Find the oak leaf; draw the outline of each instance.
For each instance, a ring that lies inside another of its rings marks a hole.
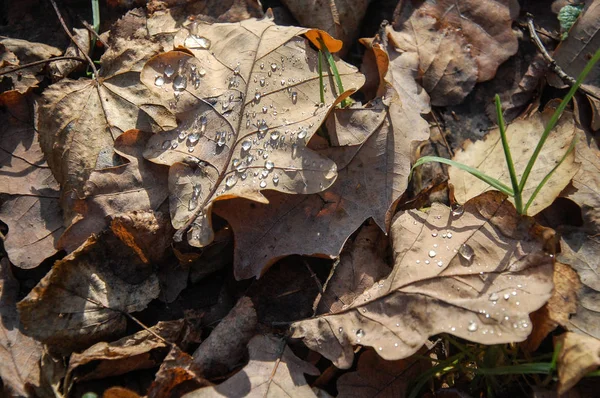
[[[523,199],[527,200],[542,180],[556,165],[567,151],[572,141],[581,130],[577,127],[571,112],[565,112],[548,138],[533,168],[523,191]],[[467,143],[463,149],[455,153],[453,160],[478,169],[482,172],[510,186],[510,179],[498,128],[488,132],[484,140]],[[526,118],[517,120],[507,126],[506,133],[517,177],[520,178],[554,110],[549,106],[541,113],[535,113]],[[575,155],[572,151],[543,187],[529,208],[528,214],[534,215],[550,205],[568,184],[580,168],[575,159]],[[449,178],[455,189],[454,194],[460,204],[484,192],[493,188],[470,174],[455,167],[449,167]]]
[[[187,398],[235,396],[256,397],[278,397],[283,395],[298,397],[316,397],[304,378],[303,374],[318,375],[318,370],[312,365],[299,359],[287,346],[284,340],[268,335],[257,335],[248,343],[249,362],[243,369],[218,386],[201,388],[183,396]]]
[[[294,194],[319,192],[331,186],[337,175],[335,163],[306,148],[307,142],[340,96],[347,96],[361,85],[364,79],[353,67],[341,61],[336,62],[346,93],[337,93],[332,75],[328,77],[329,89],[325,94],[325,103],[321,104],[319,98],[319,74],[317,70],[317,53],[301,35],[308,32],[303,28],[277,26],[269,19],[259,20],[251,19],[234,24],[193,24],[177,33],[174,40],[176,50],[158,55],[147,62],[140,79],[172,109],[181,121],[178,128],[153,135],[146,147],[145,157],[154,162],[170,166],[169,175],[170,210],[173,225],[178,231],[175,236],[178,241],[187,230],[188,241],[192,246],[203,247],[210,243],[214,236],[211,224],[212,204],[217,200],[241,197],[263,203],[268,203],[260,191],[271,190]]]
[[[564,394],[574,386],[588,373],[600,367],[600,341],[595,338],[571,332],[567,332],[555,338],[555,345],[559,344],[561,345],[557,360],[558,376],[559,380],[558,393],[560,395]]]
[[[354,300],[352,304],[340,311],[297,322],[292,325],[293,337],[301,338],[308,347],[319,352],[341,369],[352,366],[355,345],[372,346],[383,359],[394,360],[408,357],[417,351],[431,335],[446,332],[478,343],[494,344],[525,340],[531,329],[528,314],[541,307],[550,296],[552,289],[552,258],[544,251],[543,228],[536,226],[531,219],[521,218],[503,195],[497,192],[488,192],[466,203],[464,208],[453,210],[435,202],[428,213],[412,210],[399,213],[392,224],[391,237],[395,263],[394,269],[388,278],[375,284]]]

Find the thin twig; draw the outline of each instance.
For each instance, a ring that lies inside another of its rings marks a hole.
[[[54,8],[58,18],[65,32],[79,50],[80,52],[85,58],[89,64],[93,71],[95,77],[97,77],[98,73],[96,68],[93,62],[87,53],[81,48],[79,44],[69,30],[65,22],[55,1],[56,0],[49,0]]]
[[[0,76],[13,72],[31,67],[41,64],[57,61],[68,60],[77,60],[81,62],[86,62],[86,60],[80,57],[72,56],[63,56],[59,57],[51,58],[49,59],[36,61],[7,70],[0,72]]]
[[[83,21],[81,21],[84,26],[96,39],[99,42],[106,48],[108,48],[108,44],[103,40],[102,39],[99,34],[95,31],[93,26],[91,26],[88,22],[81,20]]]

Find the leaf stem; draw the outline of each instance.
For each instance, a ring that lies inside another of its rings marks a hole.
[[[520,188],[511,153],[506,134],[506,128],[503,116],[500,98],[496,93],[495,98],[496,112],[505,158],[507,165],[514,194],[515,206],[518,213],[523,215],[523,207],[522,192]]]
[[[556,125],[564,110],[574,95],[594,66],[600,59],[600,49],[598,49],[590,61],[586,65],[578,77],[575,83],[571,88],[568,93],[563,99],[553,114],[542,135],[523,173],[519,186],[519,189],[522,193],[532,169],[550,133]]]

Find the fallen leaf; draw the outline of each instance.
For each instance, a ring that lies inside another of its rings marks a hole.
[[[4,120],[0,127],[0,183],[2,196],[0,198],[0,219],[9,226],[9,231],[4,242],[4,247],[12,263],[18,267],[28,269],[36,267],[45,259],[56,253],[55,242],[64,230],[59,203],[59,187],[45,161],[37,139],[38,135],[33,127],[30,102],[27,97],[16,92],[3,93],[0,99],[0,119]]]
[[[70,358],[64,385],[68,388],[74,383],[120,375],[136,370],[157,367],[170,348],[168,343],[176,343],[183,327],[183,320],[176,321],[160,322],[148,330],[142,330],[134,334],[110,343],[106,342],[100,342],[80,353],[73,353]],[[162,337],[165,341],[158,339],[156,335]]]
[[[170,212],[173,225],[178,231],[174,238],[179,241],[187,230],[188,241],[192,246],[203,247],[210,243],[214,236],[211,224],[211,212],[214,201],[237,197],[267,203],[260,191],[268,189],[289,193],[311,193],[324,190],[334,182],[337,174],[334,163],[310,150],[305,145],[337,99],[331,75],[328,79],[330,88],[326,94],[325,105],[319,105],[317,54],[310,46],[308,41],[298,36],[307,30],[303,28],[277,26],[270,19],[258,20],[251,19],[235,24],[198,24],[181,30],[176,34],[174,46],[192,52],[172,51],[152,58],[143,68],[141,80],[170,106],[182,121],[177,129],[154,135],[147,145],[145,157],[154,162],[171,166],[169,173]],[[356,90],[364,80],[354,67],[338,60],[338,69],[347,90],[344,96]]]
[[[560,344],[560,349],[557,361],[558,375],[559,380],[558,393],[560,395],[564,394],[577,384],[586,374],[599,368],[600,366],[600,341],[595,338],[570,332],[567,332],[557,337],[554,342],[555,346]]]
[[[132,10],[111,28],[108,48],[101,58],[101,66],[96,79],[62,80],[48,87],[37,104],[36,128],[40,133],[40,142],[49,165],[63,190],[63,196],[70,195],[73,190],[81,195],[85,183],[94,169],[114,166],[113,147],[118,136],[124,131],[135,128],[147,131],[156,131],[176,125],[174,118],[139,80],[140,71],[145,61],[160,51],[160,46],[148,36],[145,15],[139,10]]]
[[[135,392],[129,389],[122,387],[111,387],[103,392],[102,398],[141,398],[141,396]]]
[[[577,292],[577,307],[576,314],[570,317],[569,322],[566,326],[568,330],[591,336],[600,339],[600,278],[598,274],[598,258],[600,254],[600,244],[598,237],[578,228],[561,228],[561,253],[557,256],[558,261],[570,265],[578,274],[581,285]]]
[[[149,389],[147,395],[150,398],[178,398],[187,393],[198,389],[204,387],[213,385],[208,381],[203,379],[194,371],[192,363],[192,357],[186,353],[181,351],[177,346],[173,346],[171,350],[165,359],[156,375],[156,377]]]
[[[345,148],[331,148],[320,152],[334,159],[338,165],[338,179],[331,188],[315,195],[282,195],[275,193],[264,194],[270,202],[268,206],[241,200],[218,203],[216,212],[230,223],[236,239],[234,265],[236,278],[258,277],[279,258],[292,254],[336,257],[350,234],[356,230],[370,216],[382,230],[387,231],[397,202],[408,186],[412,149],[419,141],[427,139],[429,130],[426,121],[418,116],[420,107],[412,107],[413,101],[409,99],[405,104],[403,95],[393,89],[392,82],[400,80],[396,73],[384,70],[381,93],[385,93],[385,100],[377,99],[365,107],[336,110],[334,121],[329,123],[329,131],[333,142],[349,146]],[[379,57],[386,57],[385,51],[377,46],[373,46]],[[355,144],[364,142],[359,148]],[[301,239],[290,238],[301,235]]]
[[[533,168],[523,191],[523,198],[526,202],[547,173],[551,171],[566,152],[575,136],[580,130],[575,123],[571,112],[564,112],[545,144]],[[455,153],[453,160],[475,168],[488,175],[510,186],[510,179],[498,128],[487,133],[485,140],[467,143],[463,149]],[[554,110],[549,106],[541,113],[535,113],[527,118],[518,120],[507,126],[506,133],[517,177],[520,178]],[[579,168],[575,160],[575,155],[572,151],[546,183],[529,208],[528,214],[534,215],[550,205],[568,184]],[[493,188],[470,174],[455,167],[450,167],[448,172],[450,181],[455,189],[454,193],[457,201],[463,203],[480,194]]]
[[[336,0],[327,2],[314,0],[283,0],[282,2],[295,18],[302,26],[321,29],[344,43],[344,47],[342,49],[341,56],[345,55],[358,37],[361,25],[369,4],[369,0]]]
[[[541,307],[550,297],[552,289],[552,258],[544,251],[543,228],[533,224],[532,219],[520,217],[503,195],[497,192],[490,192],[468,201],[462,209],[453,211],[442,204],[434,203],[428,213],[412,210],[399,213],[392,224],[391,235],[395,266],[389,277],[368,289],[344,310],[292,324],[293,337],[302,339],[307,346],[333,361],[335,366],[345,369],[353,365],[353,345],[372,346],[383,359],[394,360],[408,357],[417,351],[430,336],[443,332],[483,344],[495,344],[525,340],[531,329],[528,314]]]
[[[247,297],[242,297],[236,305],[222,321],[216,326],[207,339],[202,342],[202,343],[194,353],[192,362],[194,371],[205,378],[210,379],[220,376],[224,376],[240,364],[246,353],[246,346],[255,333],[257,325],[257,317],[251,299]]]
[[[77,216],[57,242],[57,247],[64,249],[71,252],[81,245],[90,235],[99,233],[109,226],[110,219],[136,211],[138,215],[153,214],[148,211],[158,210],[168,197],[165,187],[167,183],[168,170],[164,167],[145,161],[142,154],[144,146],[152,134],[136,130],[130,130],[118,137],[115,142],[114,150],[128,162],[117,166],[94,171],[90,174],[89,179],[84,185],[83,198],[67,198],[66,203]],[[164,249],[168,244],[173,232],[166,226],[155,226],[148,232],[152,235],[160,228],[161,235],[154,235],[152,240],[138,239],[138,244],[144,246],[148,256],[152,257],[154,261],[164,254]]]
[[[18,305],[21,321],[27,334],[63,353],[69,353],[78,349],[86,348],[97,342],[111,338],[124,332],[126,325],[126,313],[141,311],[153,299],[159,296],[159,284],[150,267],[142,262],[134,251],[108,232],[97,237],[91,237],[78,249],[55,264],[52,269]]]
[[[41,343],[23,334],[20,327],[18,314],[16,308],[16,303],[19,287],[17,280],[13,277],[8,259],[4,257],[0,262],[0,314],[1,318],[0,329],[0,374],[4,387],[11,396],[30,396],[33,388],[40,386],[40,367],[43,348]]]
[[[387,239],[376,224],[370,224],[362,228],[354,240],[346,243],[332,277],[327,283],[327,287],[319,302],[317,313],[334,313],[340,311],[352,303],[359,295],[376,282],[388,275],[391,269],[384,261]]]
[[[268,335],[257,335],[248,343],[249,362],[243,369],[218,386],[201,388],[183,396],[187,398],[204,397],[230,397],[234,396],[257,397],[278,397],[283,395],[297,397],[316,397],[305,380],[303,374],[318,375],[318,370],[312,365],[299,359],[287,346],[284,340]]]
[[[337,381],[337,387],[339,396],[351,398],[351,397],[364,398],[370,397],[387,398],[407,397],[407,392],[408,385],[429,368],[426,361],[418,358],[411,358],[406,360],[386,361],[377,355],[375,351],[369,350],[362,353],[359,358],[356,371],[343,374]]]
[[[395,46],[401,52],[415,53],[418,57],[418,69],[421,73],[422,85],[431,97],[431,105],[442,106],[458,104],[467,96],[477,82],[487,81],[493,78],[499,65],[517,52],[518,46],[517,38],[512,31],[512,22],[518,14],[518,3],[512,0],[487,1],[471,0],[458,2],[454,0],[443,0],[434,2],[423,2],[409,1],[399,3],[394,16],[394,30],[390,33]]]
[[[78,45],[75,45],[72,40],[65,52],[65,56],[77,57],[85,59],[85,56],[81,53],[80,48],[84,51],[85,54],[89,54],[91,45],[91,32],[84,28],[73,29],[73,36]],[[57,81],[66,77],[71,73],[80,68],[87,65],[86,63],[78,60],[70,59],[71,60],[55,61],[49,65],[50,72],[54,81]]]

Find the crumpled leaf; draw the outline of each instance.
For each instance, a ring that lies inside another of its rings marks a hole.
[[[381,92],[385,94],[385,100],[377,99],[365,107],[336,110],[328,125],[332,141],[349,148],[332,148],[320,152],[334,159],[338,165],[338,180],[330,189],[315,195],[282,195],[275,193],[266,194],[270,204],[268,206],[240,200],[219,203],[216,209],[217,213],[228,221],[234,231],[236,239],[234,265],[236,278],[248,278],[261,275],[277,259],[289,254],[316,255],[334,257],[338,255],[349,235],[371,216],[382,230],[387,231],[397,202],[407,187],[413,146],[419,141],[427,139],[429,131],[428,124],[418,115],[420,107],[412,108],[412,100],[404,101],[402,94],[395,91],[391,85],[399,79],[397,75],[384,69],[380,73],[386,78],[382,82]],[[374,49],[380,57],[387,58],[385,50],[376,45]],[[387,67],[387,63],[381,62],[381,67]],[[292,239],[295,235],[302,239]]]
[[[73,29],[73,35],[78,46],[71,42],[65,52],[64,56],[71,56],[86,59],[79,49],[80,47],[86,54],[90,54],[91,40],[91,32],[84,28]],[[68,59],[70,60],[56,61],[49,65],[50,72],[52,75],[54,81],[62,79],[66,77],[71,73],[87,64],[88,63],[72,59]]]
[[[283,0],[282,2],[285,6],[302,26],[321,29],[344,43],[341,54],[345,55],[359,35],[360,26],[365,15],[369,4],[369,0],[336,0],[327,2],[314,0]]]
[[[555,166],[567,151],[574,137],[580,130],[575,123],[571,112],[564,112],[545,144],[532,170],[523,192],[523,199],[527,200],[541,181]],[[510,179],[498,128],[488,133],[484,140],[467,143],[466,148],[456,152],[453,160],[460,163],[476,168],[482,172],[505,183],[510,187]],[[506,133],[517,177],[520,178],[554,110],[549,106],[541,113],[535,113],[527,118],[518,120],[507,126]],[[550,205],[569,183],[580,167],[575,161],[575,156],[572,151],[546,183],[529,208],[528,214],[534,215]],[[455,167],[450,167],[448,172],[450,181],[454,186],[454,192],[457,202],[463,203],[480,194],[493,188],[470,174]]]
[[[598,259],[600,255],[600,242],[597,236],[579,228],[562,228],[561,233],[561,252],[557,259],[561,262],[569,265],[578,273],[581,286],[577,292],[577,313],[569,318],[569,323],[565,326],[568,330],[591,336],[600,339],[600,278],[598,274]]]
[[[519,217],[512,205],[499,192],[488,192],[466,203],[463,209],[453,211],[442,204],[434,203],[428,213],[412,210],[399,213],[392,224],[391,237],[395,263],[394,269],[388,278],[368,289],[348,307],[341,311],[294,323],[292,327],[293,337],[302,339],[307,346],[328,358],[339,368],[348,368],[353,364],[353,345],[372,346],[383,359],[394,360],[408,357],[417,351],[431,335],[446,332],[481,344],[495,344],[525,340],[531,329],[528,314],[541,307],[552,294],[552,257],[545,252],[542,234],[549,234],[548,230],[533,224],[532,219]]]
[[[40,367],[43,350],[42,344],[22,333],[19,323],[19,318],[16,308],[16,301],[19,287],[17,281],[13,276],[10,269],[10,264],[7,258],[3,258],[0,262],[0,314],[1,318],[0,329],[0,376],[5,387],[12,396],[29,396],[33,387],[40,387]]]
[[[192,357],[186,353],[181,351],[177,346],[173,346],[171,350],[162,363],[159,370],[155,378],[147,393],[148,398],[179,398],[184,394],[212,384],[208,381],[201,378],[195,371],[192,362]]]
[[[152,273],[152,269],[139,258],[135,252],[111,234],[106,233],[96,237],[91,237],[77,250],[56,263],[52,269],[18,305],[19,314],[27,334],[63,353],[69,353],[75,350],[85,348],[97,342],[111,338],[124,332],[126,325],[125,313],[140,311],[153,299],[159,296],[159,286],[157,277]]]
[[[395,398],[407,396],[409,384],[413,382],[415,378],[423,374],[428,368],[426,361],[418,358],[411,358],[406,360],[386,361],[377,355],[375,351],[369,350],[362,353],[359,358],[356,371],[343,374],[337,381],[337,388],[340,396],[350,398],[354,397],[359,398],[375,397],[382,398]]]
[[[40,134],[40,143],[47,157],[48,163],[63,190],[63,197],[74,191],[81,195],[85,183],[94,169],[117,165],[113,150],[116,138],[124,131],[135,128],[147,131],[155,131],[174,126],[176,121],[166,108],[158,104],[158,100],[138,79],[144,61],[160,51],[160,46],[147,34],[146,19],[141,10],[134,10],[125,15],[111,30],[108,49],[101,58],[101,68],[96,79],[62,80],[47,88],[38,102],[36,126]]]
[[[443,106],[458,104],[467,96],[477,82],[489,80],[493,78],[499,65],[517,52],[518,46],[517,39],[511,29],[512,21],[518,14],[518,4],[512,0],[470,0],[466,1],[443,0],[434,2],[421,2],[411,1],[401,2],[395,12],[394,29],[391,33],[392,40],[399,51],[418,54],[417,68],[422,74],[422,85],[430,95],[432,105]]]
[[[558,357],[557,364],[559,381],[558,392],[559,395],[564,394],[573,387],[588,373],[600,367],[600,340],[591,337],[571,332],[567,332],[555,338],[555,345],[560,344],[561,346]]]
[[[0,198],[0,219],[9,226],[9,231],[4,242],[4,247],[13,264],[18,267],[28,269],[36,267],[45,259],[56,253],[55,242],[64,230],[59,203],[59,187],[45,161],[37,139],[38,135],[34,129],[28,98],[16,92],[3,93],[0,99],[0,118],[4,121],[0,126],[0,190],[2,194]]]
[[[164,167],[145,161],[142,154],[145,145],[152,133],[135,130],[130,130],[118,137],[115,141],[114,150],[128,162],[111,168],[93,171],[84,186],[83,198],[67,198],[66,203],[78,215],[59,240],[56,246],[71,252],[81,245],[92,234],[101,232],[108,227],[110,218],[135,211],[143,212],[158,210],[168,197],[165,187],[167,183],[168,170]],[[169,235],[165,241],[157,245],[157,240],[138,239],[138,244],[146,245],[146,250],[154,261],[164,254],[163,250],[168,243],[172,234],[166,227],[151,226],[150,230],[162,229],[163,235],[153,237],[158,238],[165,235]]]
[[[278,397],[283,395],[297,397],[316,397],[305,380],[303,374],[318,375],[319,371],[312,365],[299,359],[287,346],[284,340],[268,335],[257,335],[248,343],[249,362],[243,369],[218,386],[201,388],[183,396],[187,398],[208,397],[230,397],[234,396],[255,397]]]
[[[241,197],[264,203],[268,201],[260,192],[267,189],[288,193],[312,193],[324,190],[334,182],[337,174],[334,163],[310,150],[305,145],[339,97],[333,93],[333,76],[328,77],[330,89],[326,92],[325,105],[320,105],[317,67],[317,54],[310,46],[308,41],[297,36],[306,32],[303,28],[277,26],[270,19],[258,20],[251,19],[235,24],[194,24],[179,31],[174,40],[175,47],[187,48],[193,55],[183,51],[171,51],[152,58],[143,68],[141,80],[174,110],[181,122],[179,128],[154,135],[147,145],[145,157],[154,162],[171,166],[169,173],[170,210],[173,225],[177,230],[176,241],[188,230],[188,241],[192,246],[204,247],[215,238],[211,223],[211,213],[213,201]],[[348,94],[358,88],[364,80],[354,67],[338,60],[338,69]]]
[[[169,345],[155,336],[159,336],[171,343],[176,343],[183,327],[183,320],[160,322],[149,330],[142,330],[134,334],[110,343],[106,342],[100,342],[80,353],[73,353],[70,358],[66,378],[65,385],[69,387],[72,383],[121,375],[135,370],[151,368],[159,365],[169,349]]]

